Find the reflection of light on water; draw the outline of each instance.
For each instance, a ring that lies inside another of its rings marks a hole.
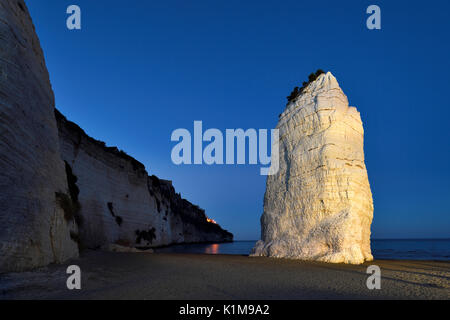
[[[219,252],[219,244],[212,244],[208,246],[205,249],[205,253],[210,254],[218,254]]]

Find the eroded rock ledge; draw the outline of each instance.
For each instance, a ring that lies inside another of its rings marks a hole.
[[[62,158],[76,179],[76,186],[79,190],[78,197],[80,222],[78,236],[81,247],[97,248],[110,243],[135,247],[152,247],[172,244],[220,241],[232,241],[232,234],[224,230],[217,224],[208,222],[204,210],[184,199],[176,192],[170,181],[160,179],[153,175],[149,176],[143,164],[114,147],[108,147],[102,142],[89,137],[80,127],[66,119],[59,111],[55,110],[56,119],[59,131],[59,140]]]

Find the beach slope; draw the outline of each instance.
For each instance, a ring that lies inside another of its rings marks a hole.
[[[359,265],[329,264],[318,262],[310,262],[262,257],[251,257],[235,255],[216,255],[151,253],[116,253],[92,251],[82,254],[81,258],[65,265],[53,265],[23,273],[10,273],[0,275],[0,299],[207,299],[409,299],[450,299],[450,262],[416,261],[396,260],[398,261],[378,260]],[[67,276],[66,269],[69,264],[79,265],[82,273],[81,280],[82,286],[81,290],[67,290],[66,285]],[[373,263],[381,268],[381,290],[369,290],[366,285],[368,275],[365,270]]]

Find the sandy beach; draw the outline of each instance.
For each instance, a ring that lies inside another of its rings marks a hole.
[[[258,257],[259,258],[235,255],[214,255],[159,253],[116,253],[92,251],[83,253],[80,259],[61,265],[52,265],[29,272],[4,274],[0,275],[0,299],[207,299],[398,299],[450,299],[450,262],[390,260],[379,260],[359,265],[330,264]],[[81,280],[82,286],[81,290],[67,290],[66,285],[66,267],[71,264],[79,265],[82,273]],[[376,263],[382,270],[381,290],[370,290],[366,288],[367,266]]]

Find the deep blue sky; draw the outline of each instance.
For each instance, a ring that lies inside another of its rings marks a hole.
[[[43,47],[58,107],[68,118],[81,126],[90,135],[122,149],[145,164],[150,174],[172,180],[182,196],[206,209],[207,214],[235,234],[236,239],[259,239],[265,180],[259,173],[259,166],[177,166],[172,164],[170,135],[175,128],[193,129],[193,120],[202,120],[204,128],[273,128],[285,105],[285,98],[294,86],[306,80],[308,73],[321,68],[334,74],[351,102],[361,113],[365,130],[365,155],[375,208],[372,228],[373,238],[411,238],[450,237],[450,168],[449,164],[450,74],[450,1],[443,1],[217,1],[181,1],[26,0]],[[379,4],[382,12],[382,30],[370,31],[365,27],[366,9],[369,4]],[[66,7],[71,4],[80,5],[82,12],[82,31],[66,30]]]

